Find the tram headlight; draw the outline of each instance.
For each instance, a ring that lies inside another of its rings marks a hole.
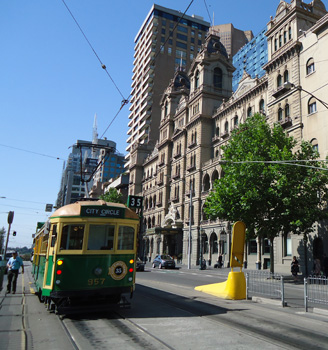
[[[98,267],[94,270],[94,272],[97,276],[101,275],[103,271],[102,268]]]
[[[134,263],[134,260],[132,259],[130,259],[129,263],[132,264]]]

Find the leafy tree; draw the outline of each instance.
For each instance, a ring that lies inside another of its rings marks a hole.
[[[106,202],[123,203],[123,197],[122,193],[119,193],[116,188],[110,188],[109,191],[99,197],[101,199],[105,200]]]
[[[244,222],[250,235],[256,235],[262,238],[267,237],[270,241],[270,272],[274,272],[273,240],[282,232],[286,233],[291,231],[296,233],[309,232],[310,228],[317,219],[324,216],[322,209],[323,202],[327,199],[327,192],[326,185],[328,181],[327,173],[319,170],[320,167],[325,168],[325,164],[321,162],[310,163],[314,168],[299,167],[294,165],[296,160],[315,159],[318,155],[309,143],[303,142],[297,152],[293,152],[297,142],[291,137],[287,136],[280,125],[275,125],[271,128],[261,114],[255,114],[234,130],[227,145],[223,146],[222,168],[224,176],[217,180],[212,191],[206,201],[204,211],[211,218],[219,217],[233,222],[240,220]],[[321,195],[317,196],[318,190]],[[301,216],[306,214],[305,219]],[[292,165],[287,163],[293,161]],[[309,165],[303,163],[299,165]]]

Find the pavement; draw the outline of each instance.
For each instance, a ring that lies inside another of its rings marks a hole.
[[[72,343],[67,335],[64,331],[59,319],[49,312],[48,312],[43,303],[40,303],[38,297],[35,295],[33,277],[31,273],[31,264],[25,261],[25,274],[20,273],[18,279],[16,294],[6,294],[7,275],[4,275],[2,289],[0,293],[0,349],[10,349],[14,350],[19,349],[24,350],[28,349],[39,350],[43,350],[49,347],[53,350],[69,349],[73,349]],[[192,274],[216,274],[223,277],[228,275],[231,269],[229,268],[214,269],[212,266],[205,270],[201,270],[195,266],[189,270],[186,265],[178,264],[176,267]],[[302,280],[294,284],[290,277],[286,275],[286,281],[292,283],[293,288],[300,289],[299,292],[304,288]],[[328,311],[326,306],[320,307],[317,309],[320,314],[328,317]],[[265,298],[256,299],[257,302],[265,303]],[[150,268],[149,262],[145,267]],[[315,307],[311,311],[315,312]],[[310,318],[312,313],[308,313]],[[246,272],[250,270],[242,270]]]

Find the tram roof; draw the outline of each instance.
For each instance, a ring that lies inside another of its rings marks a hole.
[[[113,207],[114,208],[124,208],[125,210],[125,218],[132,219],[139,219],[139,217],[137,213],[129,208],[127,208],[124,204],[109,202],[107,202],[103,200],[99,200],[95,201],[78,201],[74,203],[63,206],[58,209],[52,214],[50,218],[54,217],[73,216],[79,216],[81,212],[81,207],[95,206],[99,206],[109,208]]]

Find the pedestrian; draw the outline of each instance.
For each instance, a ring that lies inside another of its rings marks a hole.
[[[8,274],[7,278],[8,280],[7,289],[7,293],[10,293],[12,288],[12,293],[15,294],[16,292],[16,288],[19,270],[20,267],[22,267],[22,273],[24,273],[24,267],[22,259],[18,256],[18,252],[16,250],[12,255],[7,264],[8,270]]]
[[[294,281],[297,281],[297,275],[299,271],[299,263],[297,259],[296,260],[296,256],[294,256],[292,261],[291,264],[291,272],[294,278]]]
[[[316,258],[314,262],[314,272],[315,276],[320,276],[321,274],[321,264],[320,259]]]
[[[324,254],[323,265],[324,273],[327,278],[328,278],[328,258],[326,254]]]

